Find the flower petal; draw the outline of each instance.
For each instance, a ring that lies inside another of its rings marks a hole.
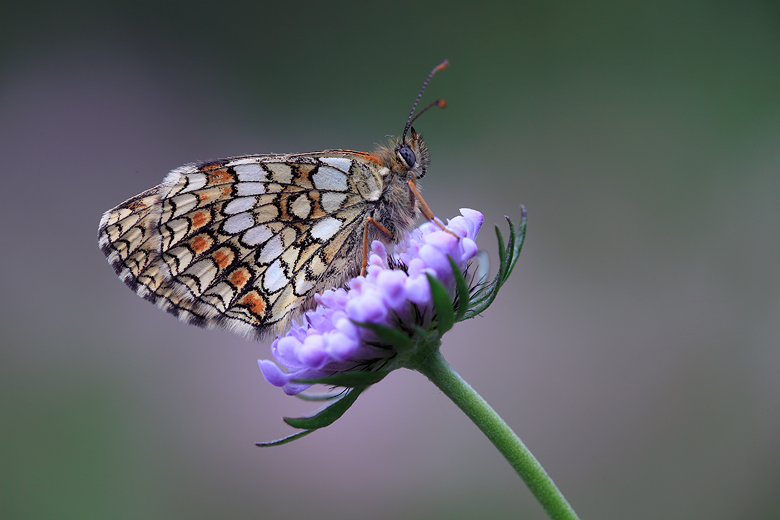
[[[258,363],[262,373],[266,381],[274,386],[281,387],[289,382],[286,374],[274,363],[272,361],[260,359]]]

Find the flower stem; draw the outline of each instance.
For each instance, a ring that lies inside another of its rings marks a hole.
[[[450,366],[436,348],[427,355],[419,358],[409,367],[423,374],[457,405],[475,423],[497,448],[524,481],[551,519],[578,519],[577,515],[540,464],[513,431],[483,398]]]

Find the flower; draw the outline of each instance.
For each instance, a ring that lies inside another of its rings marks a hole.
[[[434,223],[426,222],[406,236],[390,255],[382,242],[373,241],[365,275],[354,278],[348,283],[349,289],[332,289],[315,296],[317,307],[304,313],[301,323],[294,323],[290,331],[272,343],[271,350],[276,362],[288,368],[286,374],[271,360],[259,360],[260,369],[268,382],[283,389],[287,394],[295,395],[312,385],[309,381],[355,371],[387,371],[403,365],[398,346],[384,341],[376,326],[397,330],[411,338],[420,338],[420,330],[429,331],[435,327],[435,304],[429,275],[439,281],[452,301],[457,291],[457,279],[477,253],[475,238],[483,222],[482,213],[469,209],[460,209],[461,215],[447,222],[446,232]],[[454,274],[450,258],[461,272]]]
[[[395,369],[405,368],[421,372],[446,393],[461,381],[440,354],[441,337],[456,323],[477,316],[490,306],[516,264],[524,241],[527,218],[525,208],[521,206],[521,223],[517,228],[507,216],[510,234],[506,244],[498,226],[496,232],[499,248],[499,266],[492,281],[488,280],[487,254],[477,251],[474,240],[483,222],[482,213],[462,208],[461,215],[448,222],[447,231],[441,231],[440,222],[424,224],[407,235],[391,255],[381,242],[373,242],[365,275],[352,279],[346,288],[333,289],[316,296],[317,307],[305,313],[301,323],[294,323],[290,331],[272,343],[272,352],[277,362],[287,368],[286,373],[270,360],[259,360],[260,368],[267,381],[288,393],[309,400],[328,401],[327,405],[312,415],[284,418],[284,422],[300,431],[276,440],[256,443],[262,447],[277,446],[294,441],[333,423],[345,413],[365,389],[378,382]],[[309,396],[299,393],[317,382],[343,388],[342,392],[329,395]],[[470,273],[470,261],[477,258],[477,271]]]

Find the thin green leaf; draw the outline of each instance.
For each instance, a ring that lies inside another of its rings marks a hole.
[[[443,334],[450,330],[453,326],[455,316],[451,300],[447,290],[441,282],[430,274],[426,273],[431,289],[433,304],[437,312],[438,326],[438,330],[439,334]]]
[[[398,352],[410,350],[414,345],[414,341],[401,331],[378,324],[366,322],[359,322],[353,321],[354,324],[368,329],[374,332],[382,342],[394,347]]]
[[[455,323],[461,321],[470,303],[470,293],[467,282],[460,269],[452,257],[448,256],[449,261],[452,269],[456,284],[458,299],[458,307],[454,319]]]
[[[350,372],[342,373],[324,377],[311,379],[293,379],[292,382],[306,384],[323,384],[349,388],[370,386],[382,380],[390,372],[382,371],[352,371]]]
[[[470,301],[470,309],[476,308],[481,305],[486,301],[490,300],[492,294],[497,284],[495,280],[488,284],[484,285],[472,294]]]
[[[495,229],[496,233],[498,242],[499,266],[497,275],[496,279],[501,280],[505,267],[506,261],[506,254],[505,245],[504,241],[503,236],[498,226],[496,224]]]
[[[477,305],[472,304],[472,306],[466,313],[463,319],[464,320],[473,318],[479,315],[487,309],[491,305],[495,298],[498,291],[491,293],[491,297],[482,301]]]
[[[501,286],[507,280],[511,271],[510,265],[512,262],[513,257],[514,245],[516,237],[514,232],[514,228],[513,224],[510,219],[506,217],[509,224],[509,237],[506,246],[506,259],[502,277]]]
[[[261,447],[266,447],[277,446],[289,443],[293,441],[301,438],[315,431],[314,429],[310,429],[295,433],[286,437],[272,441],[264,442],[260,442],[256,443],[256,446]]]
[[[477,287],[475,289],[470,298],[472,305],[489,297],[489,295],[494,288],[498,283],[498,278],[499,274],[496,274],[493,280],[488,282],[486,281]]]
[[[307,416],[295,418],[284,417],[283,419],[287,424],[296,428],[311,430],[318,429],[330,425],[343,415],[352,405],[360,394],[366,387],[352,388],[339,399],[326,406],[311,416]]]
[[[521,205],[521,218],[519,230],[516,230],[511,220],[507,217],[512,235],[515,237],[512,245],[511,258],[506,275],[505,280],[508,278],[519,258],[520,253],[525,240],[527,224],[527,212],[524,206]]]

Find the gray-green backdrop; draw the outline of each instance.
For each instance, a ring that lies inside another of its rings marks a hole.
[[[771,1],[551,2],[190,2],[3,2],[0,14],[0,517],[11,519],[397,519],[543,518],[542,510],[490,443],[424,377],[398,372],[365,394],[340,422],[293,445],[261,451],[252,444],[289,433],[280,416],[304,414],[315,407],[288,397],[263,381],[255,360],[269,357],[268,344],[184,325],[131,293],[115,276],[96,245],[96,231],[101,212],[158,183],[169,170],[187,162],[242,154],[344,148],[365,150],[400,132],[414,97],[430,67],[447,57],[452,66],[434,79],[424,99],[447,98],[448,109],[429,113],[415,125],[427,138],[433,162],[423,183],[427,200],[438,216],[453,217],[461,206],[479,209],[487,216],[479,245],[495,253],[492,225],[529,208],[528,240],[514,275],[491,310],[447,335],[442,352],[526,441],[584,519],[773,518],[780,516],[780,61],[780,5]]]

